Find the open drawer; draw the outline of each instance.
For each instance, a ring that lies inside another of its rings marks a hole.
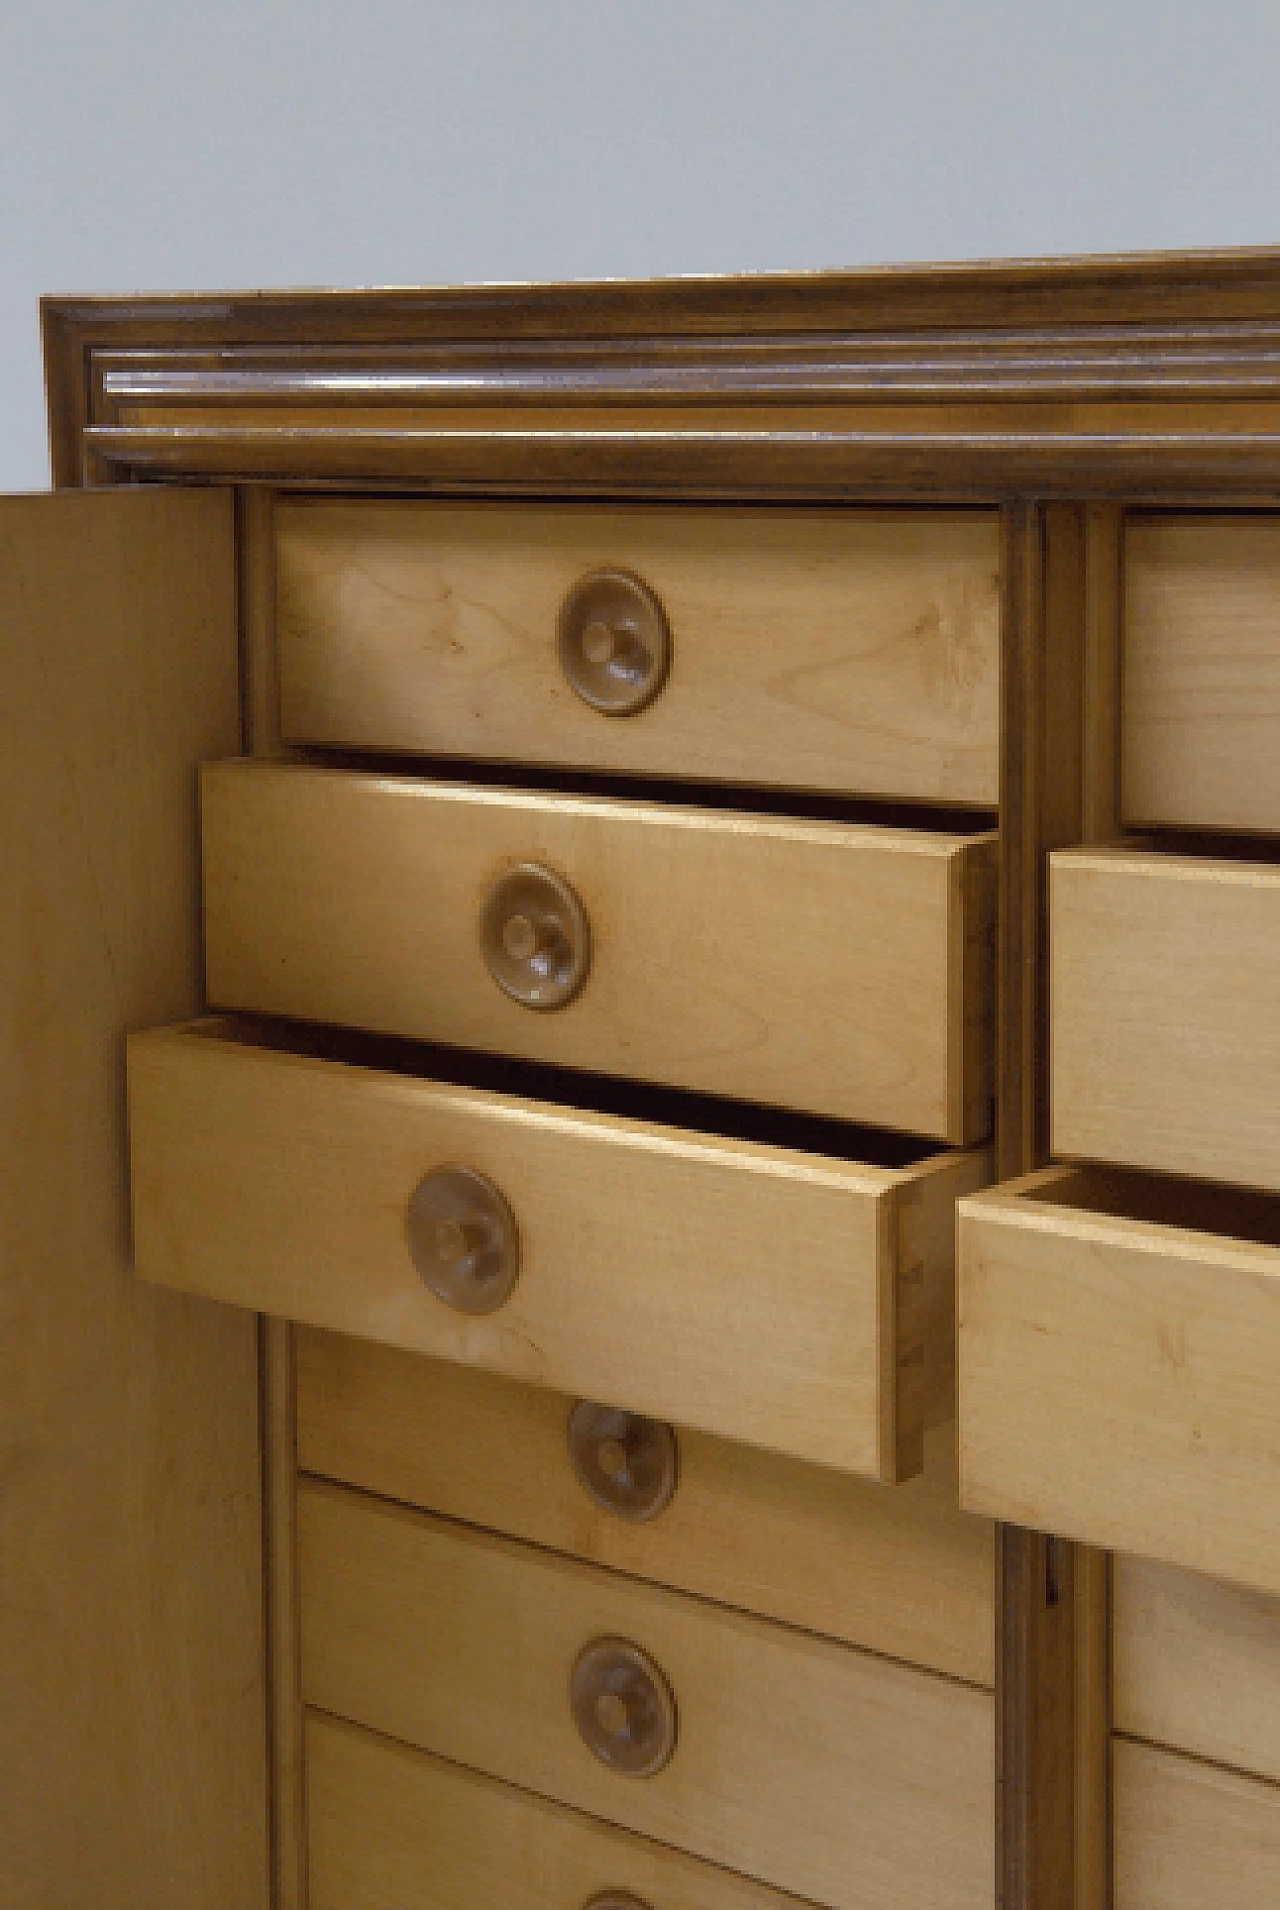
[[[444,1051],[216,1020],[133,1037],[128,1054],[136,1270],[164,1285],[460,1362],[872,1477],[895,1479],[921,1470],[924,1428],[953,1412],[953,1201],[990,1179],[987,1153],[934,1154],[925,1146],[828,1122],[778,1124],[760,1110],[612,1084],[573,1077],[561,1101],[531,1097],[546,1073]]]
[[[1276,1593],[1280,1586],[1280,1200],[1271,1195],[1171,1181],[1117,1169],[1055,1167],[960,1202],[958,1225],[958,1395],[961,1501],[968,1509],[1112,1548],[1156,1557]]]

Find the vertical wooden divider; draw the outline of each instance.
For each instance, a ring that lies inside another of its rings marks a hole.
[[[1096,574],[1105,520],[1075,505],[1015,502],[1004,510],[1004,615],[996,1158],[1001,1179],[1030,1172],[1048,1159],[1047,852],[1080,840],[1085,821],[1087,765],[1098,756],[1097,738],[1087,747],[1089,700],[1105,662],[1101,633],[1107,596]],[[1105,1662],[1107,1624],[1105,1559],[1051,1535],[1001,1525],[997,1569],[997,1896],[1000,1910],[1105,1910],[1108,1850],[1105,1754],[1098,1759],[1098,1660]]]
[[[289,1322],[263,1317],[259,1320],[262,1390],[265,1607],[268,1679],[269,1805],[273,1910],[306,1910],[305,1782],[300,1673],[296,1519],[297,1480],[294,1334]],[[281,754],[274,606],[273,493],[262,485],[237,488],[237,546],[239,555],[245,750],[254,756]]]

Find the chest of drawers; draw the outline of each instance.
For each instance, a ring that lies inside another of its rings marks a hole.
[[[652,285],[48,303],[45,324],[57,496],[0,500],[3,1179],[0,1212],[1,1831],[13,1901],[260,1910],[737,1910],[810,1903],[836,1910],[1250,1910],[1280,1895],[1280,1755],[1268,1708],[1280,1661],[1275,962],[1280,534],[1280,262],[1266,254]]]

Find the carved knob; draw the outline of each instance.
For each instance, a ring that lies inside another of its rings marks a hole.
[[[577,1401],[570,1415],[568,1436],[570,1457],[580,1483],[595,1502],[620,1517],[639,1522],[655,1518],[669,1504],[677,1484],[678,1448],[676,1431],[667,1424],[593,1402]]]
[[[601,1639],[588,1646],[579,1656],[571,1675],[570,1700],[575,1723],[586,1747],[602,1762],[621,1776],[644,1777],[654,1775],[665,1766],[676,1749],[677,1714],[675,1699],[665,1674],[640,1647],[620,1639]]]
[[[588,573],[572,587],[561,608],[558,629],[558,653],[563,674],[576,695],[604,715],[623,716],[634,714],[646,707],[663,687],[672,659],[670,629],[661,601],[645,583],[625,570],[605,569]]]
[[[590,966],[591,934],[585,910],[573,888],[554,871],[533,862],[511,868],[493,883],[483,902],[480,923],[481,949],[490,974],[505,993],[526,1007],[545,1010],[563,1007],[582,989]]]
[[[422,1178],[410,1199],[406,1219],[407,1240],[413,1263],[429,1288],[450,1307],[468,1314],[484,1314],[496,1310],[510,1297],[519,1273],[519,1241],[517,1225],[507,1201],[491,1180],[474,1170],[459,1165],[436,1168]]]

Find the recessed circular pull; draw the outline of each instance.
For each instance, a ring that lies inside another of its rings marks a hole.
[[[604,568],[585,575],[570,590],[560,611],[557,643],[562,672],[575,694],[603,715],[629,716],[645,708],[662,689],[671,663],[671,635],[662,602],[647,585],[629,572]]]
[[[641,1648],[624,1640],[607,1638],[591,1643],[579,1656],[571,1675],[570,1700],[575,1723],[586,1746],[601,1762],[620,1775],[642,1777],[654,1775],[668,1763],[675,1749],[677,1728],[676,1702],[666,1675]]]
[[[580,1482],[593,1501],[620,1517],[640,1523],[655,1517],[668,1506],[677,1484],[678,1448],[676,1432],[670,1425],[591,1401],[577,1401],[571,1412],[568,1431],[570,1458]]]
[[[583,1910],[651,1910],[651,1906],[630,1892],[615,1890],[607,1890],[592,1897],[587,1904],[583,1906]]]
[[[549,868],[534,862],[513,866],[494,882],[483,901],[480,923],[481,950],[491,975],[504,992],[526,1007],[545,1010],[563,1007],[582,989],[590,963],[590,928],[583,905],[569,883]]]
[[[442,1166],[427,1173],[413,1192],[406,1215],[406,1233],[412,1261],[428,1287],[447,1305],[467,1314],[486,1314],[499,1308],[510,1296],[519,1273],[519,1236],[513,1213],[499,1189],[486,1176],[463,1166]]]

